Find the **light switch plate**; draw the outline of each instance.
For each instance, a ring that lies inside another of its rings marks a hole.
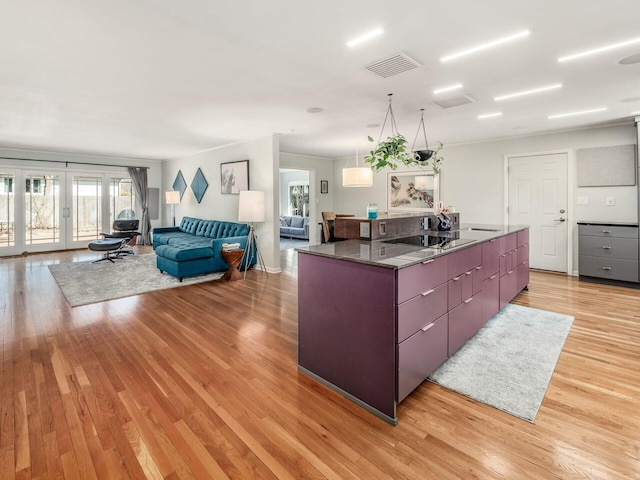
[[[607,196],[606,199],[606,205],[609,206],[613,206],[615,205],[615,201],[613,196]]]
[[[589,197],[585,196],[578,196],[577,199],[577,205],[581,206],[585,206],[589,205]]]

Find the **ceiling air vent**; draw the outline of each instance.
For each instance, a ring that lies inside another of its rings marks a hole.
[[[364,68],[370,72],[383,78],[386,78],[423,66],[416,61],[412,59],[402,52],[393,56],[369,65]]]
[[[473,103],[476,101],[467,95],[463,95],[461,96],[453,97],[448,99],[438,100],[440,101],[435,101],[432,103],[442,109],[446,109],[463,105]]]

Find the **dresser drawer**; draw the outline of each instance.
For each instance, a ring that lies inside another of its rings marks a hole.
[[[449,280],[447,267],[448,263],[447,259],[448,254],[434,259],[428,260],[416,265],[398,270],[397,275],[397,303],[399,304],[431,289]]]
[[[612,237],[608,238],[604,237],[580,235],[579,240],[579,253],[580,255],[633,260],[638,260],[639,247],[638,243],[638,239],[632,238]]]
[[[447,312],[447,284],[443,283],[434,289],[429,290],[397,306],[397,342],[399,343],[414,334],[426,325],[435,320]]]
[[[638,261],[580,255],[579,258],[579,274],[582,276],[588,276],[616,280],[634,282],[638,282],[639,275],[638,266]]]
[[[638,239],[638,227],[628,226],[613,226],[591,225],[579,225],[579,235],[582,236],[584,235],[602,237],[612,237],[633,238]]]
[[[398,368],[397,401],[400,402],[419,385],[441,364],[447,359],[448,316],[446,314],[435,321],[426,326],[397,346],[397,362]]]

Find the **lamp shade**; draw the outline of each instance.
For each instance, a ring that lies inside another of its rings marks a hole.
[[[239,192],[239,198],[238,221],[243,222],[265,222],[265,191],[257,191],[245,190]]]
[[[166,204],[171,205],[179,204],[180,202],[180,192],[178,191],[166,191],[165,194]]]
[[[373,185],[373,174],[372,170],[368,167],[352,167],[350,168],[344,168],[342,174],[343,172],[343,187],[367,187]]]

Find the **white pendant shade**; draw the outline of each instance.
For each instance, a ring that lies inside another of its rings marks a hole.
[[[367,187],[373,185],[373,174],[372,170],[368,167],[353,167],[349,168],[343,168],[343,187]]]
[[[246,190],[239,192],[239,204],[238,221],[243,222],[265,222],[265,191],[254,191]]]

